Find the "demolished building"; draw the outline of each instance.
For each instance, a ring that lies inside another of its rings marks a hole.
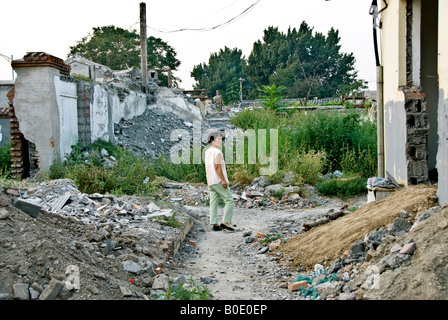
[[[12,61],[12,66],[17,75],[14,85],[7,93],[12,163],[11,172],[14,177],[23,178],[28,177],[31,172],[47,173],[56,159],[62,159],[71,152],[73,145],[79,144],[84,146],[99,140],[115,143],[114,126],[124,119],[128,120],[141,115],[148,109],[176,114],[191,121],[202,121],[203,117],[200,109],[180,90],[159,87],[157,79],[148,77],[148,91],[144,93],[141,86],[141,73],[138,69],[132,68],[125,70],[115,71],[79,56],[74,56],[65,61],[61,59],[44,52],[29,52],[21,59]],[[158,101],[159,90],[163,101]]]

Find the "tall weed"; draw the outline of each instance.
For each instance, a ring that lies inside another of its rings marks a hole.
[[[279,169],[284,172],[288,171],[294,171],[307,183],[317,183],[316,172],[324,173],[339,170],[348,173],[355,173],[363,177],[375,176],[376,168],[376,124],[365,120],[357,110],[351,110],[344,112],[318,110],[314,112],[308,112],[300,111],[288,114],[279,114],[273,110],[264,109],[250,111],[246,110],[236,115],[231,121],[234,125],[243,129],[262,129],[277,128],[279,132],[278,148],[279,152]]]

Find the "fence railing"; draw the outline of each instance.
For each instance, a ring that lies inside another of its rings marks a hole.
[[[337,107],[339,103],[342,107],[342,100],[339,96],[338,98],[328,97],[329,98],[312,99],[308,100],[306,106],[302,106],[303,100],[299,98],[293,99],[283,99],[279,102],[284,105],[288,105],[288,107],[281,107],[284,108],[308,108],[312,107],[329,105]],[[263,100],[259,99],[254,100],[244,100],[240,102],[234,104],[234,107],[236,107],[244,109],[249,108],[258,108],[262,107]],[[293,107],[290,107],[291,104],[297,104]]]

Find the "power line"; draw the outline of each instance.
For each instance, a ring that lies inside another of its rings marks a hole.
[[[240,0],[235,0],[235,1],[225,7],[214,13],[208,16],[204,19],[194,24],[193,26],[195,26],[205,21],[218,14],[222,12],[228,8],[232,6]]]
[[[146,27],[154,31],[162,33],[174,33],[186,31],[190,31],[205,32],[214,30],[225,26],[236,21],[241,18],[254,8],[257,5],[261,2],[261,0],[257,0],[256,2],[251,5],[239,14],[225,22],[224,22],[213,27],[207,28],[184,28],[172,30],[162,30],[158,29],[148,26]],[[225,8],[221,10],[221,11],[225,9]]]

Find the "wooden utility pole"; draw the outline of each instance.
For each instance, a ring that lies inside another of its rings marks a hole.
[[[148,80],[147,69],[147,45],[146,12],[146,4],[142,2],[141,4],[140,2],[140,32],[141,54],[141,59],[142,81],[142,86],[143,92],[147,93]]]

